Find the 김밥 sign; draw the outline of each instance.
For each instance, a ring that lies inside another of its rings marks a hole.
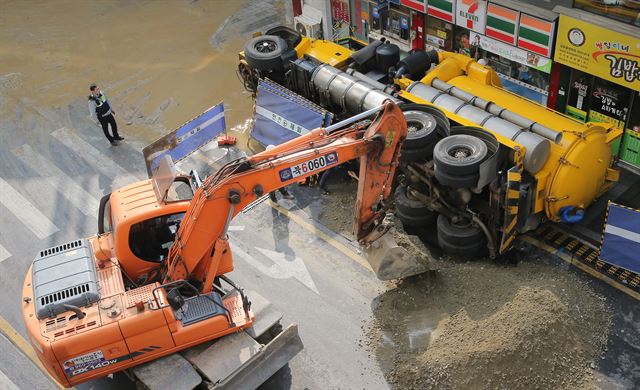
[[[634,90],[640,91],[640,40],[636,37],[631,37],[590,24],[561,14],[558,30],[555,60],[556,61]]]

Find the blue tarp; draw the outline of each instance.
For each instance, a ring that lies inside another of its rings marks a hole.
[[[213,106],[197,117],[143,149],[143,153],[147,167],[147,170],[150,177],[164,155],[170,155],[175,163],[186,157],[205,144],[211,141],[217,136],[225,131],[226,127],[223,102],[217,105]]]
[[[268,80],[260,80],[257,91],[253,128],[250,135],[264,146],[280,144],[286,142],[317,128],[328,125],[331,121],[332,115],[325,110],[304,98],[281,86]]]
[[[600,252],[600,259],[606,262],[636,273],[640,273],[640,211],[621,206],[610,202],[607,219],[605,225],[603,240]]]

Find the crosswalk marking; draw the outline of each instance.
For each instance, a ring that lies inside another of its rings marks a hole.
[[[19,390],[18,386],[7,377],[5,373],[1,370],[0,371],[0,389],[5,390]]]
[[[0,246],[0,263],[10,257],[11,257],[11,253],[1,245]]]
[[[114,180],[112,187],[117,188],[141,180],[141,179],[127,172],[113,161],[113,157],[107,156],[103,153],[85,141],[68,129],[64,127],[51,133],[56,139],[72,150],[80,157],[91,162],[96,162],[93,167],[106,176]]]
[[[12,213],[40,239],[43,239],[60,230],[53,223],[32,204],[26,199],[8,183],[0,177],[0,202]]]
[[[99,206],[99,201],[81,187],[72,179],[48,160],[38,153],[33,150],[29,145],[24,144],[19,148],[12,151],[21,161],[30,166],[37,172],[52,186],[56,189],[68,200],[84,214],[90,216],[96,216]]]

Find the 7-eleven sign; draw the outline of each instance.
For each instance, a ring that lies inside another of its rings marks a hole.
[[[481,34],[485,33],[487,2],[486,0],[457,0],[456,15],[456,24]]]

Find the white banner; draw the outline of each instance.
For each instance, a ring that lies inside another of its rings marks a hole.
[[[470,38],[471,44],[479,47],[484,50],[500,55],[500,56],[546,73],[550,73],[551,69],[552,61],[545,57],[539,55],[501,42],[476,33],[472,32]]]

